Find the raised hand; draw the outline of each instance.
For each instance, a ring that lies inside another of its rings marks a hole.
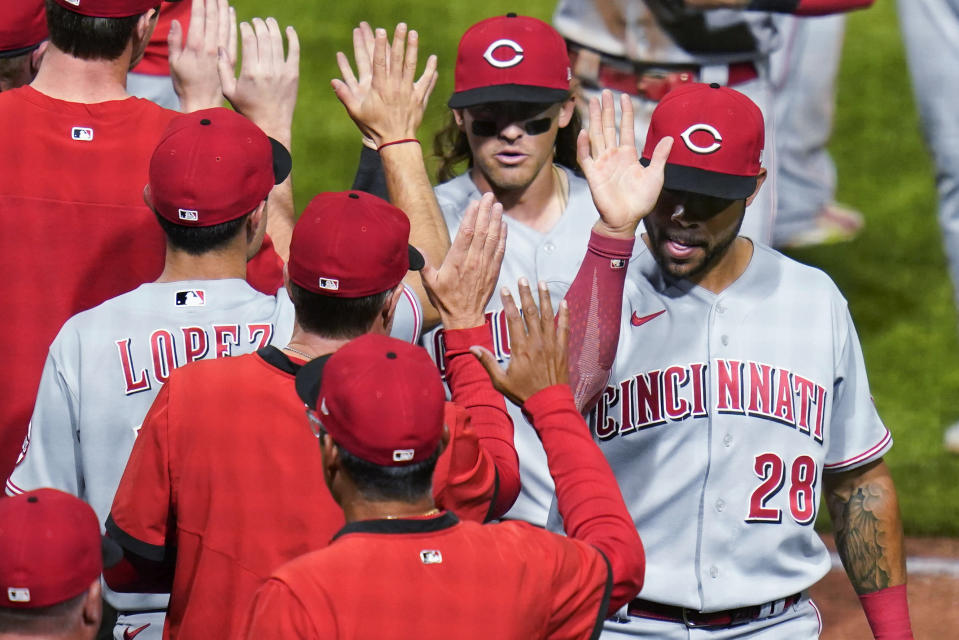
[[[634,143],[632,102],[628,95],[621,94],[621,122],[626,124],[617,135],[613,97],[611,91],[602,91],[601,101],[591,98],[589,108],[590,114],[588,131],[581,131],[577,143],[577,158],[589,185],[592,196],[601,217],[595,228],[599,232],[609,236],[628,238],[633,237],[640,221],[654,208],[662,189],[664,167],[672,145],[672,137],[663,138],[656,146],[649,166],[645,168],[640,164]]]
[[[438,269],[428,263],[420,273],[423,284],[430,301],[439,314],[441,323],[448,329],[463,329],[483,325],[485,321],[485,310],[497,282],[506,244],[507,226],[503,220],[502,205],[496,202],[492,194],[487,192],[479,201],[473,201],[466,210],[462,223],[443,262]]]
[[[238,78],[234,74],[236,51],[236,27],[234,19],[231,31],[232,54],[229,46],[220,48],[218,70],[223,94],[237,110],[259,126],[263,131],[289,148],[292,123],[298,91],[300,46],[295,29],[291,25],[285,29],[288,42],[288,52],[284,58],[283,34],[276,20],[270,17],[265,20],[253,17],[252,24],[244,22],[238,25],[242,42],[242,62]]]
[[[190,23],[185,43],[182,25],[176,20],[172,21],[168,38],[170,68],[175,90],[180,98],[182,111],[187,112],[222,106],[223,96],[217,69],[219,48],[230,50],[231,33],[234,42],[231,49],[235,52],[235,33],[230,26],[235,23],[235,13],[226,0],[192,0]]]
[[[373,34],[368,24],[362,23],[353,30],[354,51],[357,73],[354,73],[345,54],[337,52],[337,61],[342,77],[331,81],[334,91],[363,135],[373,140],[377,148],[384,143],[414,138],[437,78],[435,55],[429,55],[422,76],[415,78],[418,56],[418,35],[416,31],[407,31],[406,23],[399,23],[395,29],[392,43],[388,42],[386,30],[377,28]]]
[[[559,314],[555,322],[549,292],[544,282],[538,282],[539,307],[535,303],[528,283],[524,277],[519,282],[518,288],[522,307],[522,316],[517,308],[508,289],[503,287],[501,296],[508,325],[511,353],[508,368],[504,371],[492,353],[481,347],[474,347],[470,350],[480,361],[488,372],[495,388],[520,407],[533,395],[539,391],[557,384],[568,384],[568,353],[569,311],[565,300],[561,304]]]

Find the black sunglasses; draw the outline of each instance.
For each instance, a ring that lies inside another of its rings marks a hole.
[[[499,133],[500,129],[496,121],[488,120],[473,120],[471,127],[472,134],[479,137],[491,137],[495,136]],[[548,132],[554,119],[550,117],[545,117],[527,121],[523,123],[522,128],[527,135],[535,136]]]

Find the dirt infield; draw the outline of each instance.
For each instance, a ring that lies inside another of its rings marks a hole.
[[[914,634],[917,640],[939,640],[959,637],[959,576],[955,575],[959,563],[959,540],[919,538],[906,540],[906,547],[909,565],[908,597]],[[872,636],[855,594],[843,570],[834,569],[812,589],[812,597],[822,612],[824,628],[821,640],[872,640]],[[835,549],[830,536],[823,536],[830,548]]]

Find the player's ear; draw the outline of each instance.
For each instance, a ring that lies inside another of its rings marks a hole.
[[[746,200],[746,206],[748,207],[756,197],[758,193],[766,178],[767,174],[765,167],[762,167],[757,175],[757,182],[756,187],[754,191]]]
[[[155,211],[155,209],[152,200],[152,193],[149,184],[146,184],[143,189],[143,198],[145,203],[151,210]]]
[[[49,42],[48,40],[44,40],[30,55],[30,71],[31,77],[35,76],[38,71]]]
[[[101,585],[99,579],[90,585],[84,597],[81,612],[83,627],[94,630],[99,628],[102,618],[102,600]]]
[[[465,131],[465,128],[463,114],[463,109],[452,109],[452,114],[455,122],[460,131]]]
[[[558,119],[559,128],[563,128],[569,125],[575,110],[575,97],[571,95],[562,105]]]
[[[391,331],[395,313],[404,289],[404,285],[401,281],[392,291],[384,303],[377,321],[377,329],[381,331],[384,335],[388,335]]]

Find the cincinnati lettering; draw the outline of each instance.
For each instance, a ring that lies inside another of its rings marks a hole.
[[[709,413],[746,415],[776,422],[793,428],[822,444],[828,394],[826,388],[798,374],[763,363],[716,359],[711,377],[706,363],[679,365],[648,371],[605,388],[595,411],[595,427],[598,439],[606,440],[648,428],[693,417],[707,417]],[[707,381],[712,378],[712,395],[707,398]],[[618,408],[619,419],[610,413],[612,408]]]
[[[209,328],[193,326],[181,328],[178,332],[160,328],[152,332],[149,339],[151,359],[147,367],[139,368],[143,363],[134,362],[132,338],[128,337],[116,341],[120,365],[125,383],[125,394],[129,395],[150,390],[154,380],[161,384],[167,381],[172,370],[182,365],[208,357],[212,351],[214,358],[232,356],[232,348],[240,345],[242,340],[257,349],[267,346],[272,338],[274,328],[271,323],[252,323],[245,325],[244,331],[239,324],[213,325]]]

